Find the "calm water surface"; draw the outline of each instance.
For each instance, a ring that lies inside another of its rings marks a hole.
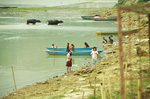
[[[61,11],[55,10],[57,11],[33,12],[31,11],[17,12],[17,15],[15,11],[4,16],[0,16],[0,98],[7,93],[13,91],[14,88],[13,83],[11,68],[11,66],[14,66],[14,70],[17,87],[18,89],[24,86],[33,84],[39,81],[42,81],[54,76],[58,75],[62,75],[67,70],[65,65],[66,61],[66,56],[54,55],[49,56],[45,51],[46,47],[50,47],[53,43],[59,47],[66,47],[67,42],[73,43],[77,47],[83,47],[85,40],[91,46],[98,46],[98,49],[102,49],[101,43],[103,38],[96,35],[96,31],[117,31],[117,26],[112,24],[115,22],[98,22],[94,21],[82,20],[80,16],[84,14],[77,11]],[[91,63],[91,58],[90,54],[85,56],[73,56],[73,64],[76,65],[72,67],[73,71],[83,66],[85,66]],[[57,26],[48,26],[46,22],[49,19],[55,19],[62,20],[65,22]],[[42,20],[42,23],[38,23],[37,25],[26,25],[26,20],[30,18],[36,18]],[[115,34],[113,38],[115,42],[117,40],[117,36]],[[110,35],[105,35],[106,39]],[[103,55],[101,54],[99,60]]]

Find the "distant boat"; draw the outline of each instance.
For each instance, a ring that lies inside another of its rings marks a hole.
[[[132,30],[128,31],[130,30],[126,30],[122,31],[123,34],[136,33],[141,29],[134,29]],[[113,32],[94,32],[99,35],[104,35],[115,34],[119,33],[117,31]]]
[[[52,51],[46,50],[48,51],[44,51],[51,55],[67,55],[68,53],[69,52],[61,51]],[[88,50],[86,51],[76,51],[72,52],[72,55],[90,55],[91,51],[92,50]],[[103,52],[103,50],[98,50],[98,54],[99,53]]]
[[[83,50],[81,51],[86,50],[92,50],[94,48],[92,47],[88,47],[84,48],[74,48],[75,51],[80,51]],[[65,48],[56,48],[50,47],[46,47],[47,49],[52,50],[61,51],[65,51],[67,49]],[[97,48],[97,47],[96,46],[96,48]]]
[[[82,19],[87,20],[94,20],[94,18],[99,17],[100,17],[100,15],[96,15],[94,16],[81,16]]]
[[[113,17],[99,17],[93,18],[93,20],[98,21],[117,21],[117,17],[115,16],[111,16]]]

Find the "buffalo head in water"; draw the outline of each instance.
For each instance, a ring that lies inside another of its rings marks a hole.
[[[63,23],[63,21],[53,20],[49,20],[48,23],[48,25],[58,25],[59,23]]]
[[[27,24],[32,23],[32,24],[36,24],[36,22],[42,22],[40,20],[32,19],[28,19],[27,22]]]

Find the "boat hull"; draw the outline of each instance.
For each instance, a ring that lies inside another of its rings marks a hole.
[[[46,50],[48,51],[44,51],[51,55],[67,55],[68,53],[69,52],[61,51],[52,51]],[[87,50],[89,51],[78,51],[72,52],[72,55],[90,55],[91,51],[92,50]],[[100,53],[104,50],[98,50],[98,53]]]
[[[118,32],[117,31],[115,32],[94,32],[98,35],[107,35],[114,34],[115,35],[116,34],[117,36]],[[135,29],[128,31],[129,30],[122,31],[123,34],[136,33],[141,29]]]
[[[95,18],[92,20],[99,21],[117,21],[117,17],[101,17],[97,18]]]
[[[81,16],[82,19],[87,20],[94,20],[95,16]]]
[[[92,50],[94,48],[92,47],[88,47],[84,48],[74,48],[75,51],[79,51],[88,50]],[[46,47],[46,48],[50,50],[61,51],[65,51],[67,49],[65,48],[58,48]],[[97,47],[96,46],[96,48],[97,48]]]

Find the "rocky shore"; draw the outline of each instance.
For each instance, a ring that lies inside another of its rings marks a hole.
[[[18,90],[6,95],[0,99],[93,99],[94,95],[95,95],[97,99],[103,99],[100,97],[106,97],[106,99],[110,99],[108,98],[111,97],[114,99],[121,99],[120,82],[120,76],[119,55],[119,47],[117,41],[116,43],[112,45],[107,47],[105,51],[106,55],[106,58],[104,58],[97,63],[97,69],[93,70],[90,65],[75,71],[69,74],[65,74],[59,77],[58,76],[54,77],[42,82],[37,82],[36,84],[27,86],[19,89]],[[142,70],[142,74],[143,78],[150,77],[149,57],[145,56],[149,54],[149,45],[148,32],[147,34],[148,28],[148,20],[146,15],[140,15],[140,17],[141,21],[139,23],[138,19],[138,15],[134,13],[131,13],[123,12],[122,15],[123,16],[122,21],[123,26],[124,30],[129,28],[129,24],[128,19],[132,20],[130,29],[131,28],[138,28],[137,26],[141,27],[140,34],[136,33],[128,35],[124,35],[123,39],[124,61],[124,67],[125,75],[128,79],[132,74],[132,77],[140,77],[140,69],[139,64],[141,64],[143,68],[141,68]],[[95,14],[100,13],[100,15],[107,16],[116,16],[117,14],[116,7],[115,7],[108,9],[104,10],[101,12],[94,12],[91,14]],[[132,94],[130,90],[130,85],[133,84],[134,86],[134,90],[133,95],[134,93],[135,99],[137,98],[137,80],[134,80],[132,84],[131,82],[130,84],[131,80],[126,80],[126,84],[128,92],[127,95],[128,95]],[[142,84],[144,93],[144,89],[149,88],[148,86],[149,84],[148,80],[144,80]],[[129,55],[129,50],[131,50],[131,55]],[[141,58],[139,58],[139,55],[144,56]],[[147,93],[146,97],[150,97]],[[145,90],[145,93],[150,92]],[[149,99],[147,98],[141,98],[144,99]]]

